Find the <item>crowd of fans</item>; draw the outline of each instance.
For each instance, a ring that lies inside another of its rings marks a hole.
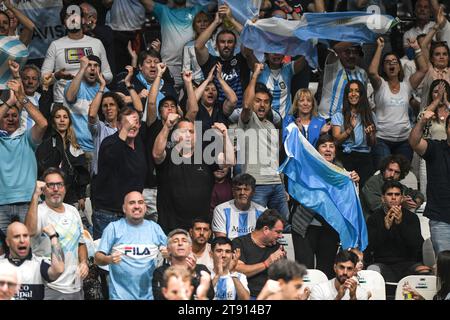
[[[300,20],[305,12],[368,11],[399,17],[400,23],[373,43],[329,42],[329,46],[318,44],[319,69],[311,69],[304,56],[292,57],[266,51],[263,62],[238,38],[245,24],[237,18],[231,2],[171,0],[117,0],[87,1],[53,0],[26,1],[0,0],[0,164],[0,298],[64,300],[101,299],[135,300],[144,299],[207,299],[228,300],[271,299],[354,300],[369,299],[372,293],[358,285],[357,271],[368,267],[381,273],[387,282],[397,282],[407,274],[437,275],[440,281],[436,299],[450,299],[450,49],[450,24],[445,1],[430,0],[402,1],[378,0],[262,0],[258,18]],[[277,170],[286,157],[283,142],[292,123],[327,162],[341,168],[354,183],[362,205],[368,232],[368,247],[342,250],[339,234],[323,216],[289,196],[287,182]],[[429,222],[431,240],[437,259],[437,267],[425,265],[422,254],[423,238],[417,210],[422,207]],[[330,280],[308,289],[302,284],[308,269],[320,269]],[[296,262],[289,260],[282,241],[283,233],[291,233]],[[401,181],[413,172],[418,178],[419,188],[407,186]],[[416,300],[424,298],[412,288],[406,288]]]

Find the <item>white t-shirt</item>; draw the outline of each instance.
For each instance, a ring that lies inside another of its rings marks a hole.
[[[59,235],[59,241],[65,257],[65,267],[64,271],[56,281],[47,284],[49,288],[65,293],[74,293],[81,290],[82,282],[78,273],[78,247],[80,243],[85,243],[84,239],[82,235],[83,228],[80,216],[77,209],[70,205],[64,203],[65,213],[59,213],[52,210],[45,202],[38,205],[37,229],[36,234],[31,241],[32,247],[32,251],[36,256],[40,256],[50,258],[51,254],[51,247],[50,240],[46,234],[41,231],[47,225],[52,224]]]
[[[409,108],[409,100],[412,95],[412,88],[409,81],[402,81],[400,84],[400,89],[398,93],[394,94],[390,89],[388,83],[381,77],[382,84],[375,94],[375,101],[376,107],[375,112],[377,120],[377,129],[376,136],[379,138],[394,142],[403,141],[408,139],[411,128],[408,114]]]
[[[337,296],[338,292],[335,286],[335,278],[334,278],[326,282],[321,283],[314,285],[311,289],[310,300],[335,300],[336,296]],[[369,292],[365,289],[358,285],[356,292],[356,296],[357,300],[368,300],[369,296]],[[346,290],[344,295],[341,300],[350,300],[349,291],[350,290]]]
[[[84,56],[95,55],[99,57],[101,61],[101,71],[104,77],[107,82],[111,81],[113,77],[107,58],[105,49],[100,40],[84,35],[82,39],[76,40],[71,39],[67,36],[61,38],[52,42],[49,47],[41,70],[42,74],[56,72],[65,67],[65,71],[75,76],[80,68],[80,58]],[[57,81],[54,87],[54,102],[64,102],[64,88],[66,84],[66,80],[62,79]]]
[[[219,205],[214,209],[212,227],[213,232],[225,233],[228,238],[232,240],[237,237],[245,235],[255,230],[256,222],[260,215],[264,212],[265,208],[255,202],[251,202],[250,208],[246,211],[242,211],[237,208],[234,203],[235,199],[233,199]]]

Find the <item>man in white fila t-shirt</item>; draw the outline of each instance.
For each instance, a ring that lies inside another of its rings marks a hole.
[[[265,208],[252,201],[251,202],[255,189],[256,182],[254,177],[249,174],[241,174],[234,177],[232,181],[232,187],[233,199],[216,206],[213,214],[212,229],[216,237],[227,237],[231,239],[251,233],[255,229],[256,221],[260,215],[264,212]]]

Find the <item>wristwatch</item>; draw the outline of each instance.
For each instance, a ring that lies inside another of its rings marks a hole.
[[[28,97],[24,97],[21,101],[22,105],[24,106],[30,102],[29,98]]]
[[[49,237],[50,240],[52,240],[52,238],[57,237],[55,238],[59,238],[59,235],[56,231],[55,234],[54,234],[50,236]]]
[[[127,89],[128,90],[135,89],[134,85],[132,84],[126,87]]]

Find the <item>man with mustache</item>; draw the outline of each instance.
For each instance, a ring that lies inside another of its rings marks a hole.
[[[45,227],[52,224],[56,232],[54,235],[59,238],[65,259],[65,266],[64,271],[57,280],[47,284],[45,291],[45,300],[84,300],[82,285],[82,280],[87,276],[89,271],[87,262],[88,256],[86,244],[82,235],[83,227],[80,216],[76,208],[63,202],[66,193],[64,175],[60,169],[54,168],[49,168],[44,172],[42,177],[43,181],[37,181],[35,189],[25,221],[31,237],[32,251],[39,257],[49,257],[52,253],[51,237],[44,236],[41,232],[45,232]],[[45,201],[38,205],[41,194],[44,194]]]
[[[350,251],[342,250],[337,255],[335,261],[334,269],[336,277],[326,282],[320,283],[311,288],[310,300],[368,300],[370,297],[370,293],[359,285],[356,278],[357,272],[355,267],[358,261],[358,258],[356,254]]]
[[[249,174],[244,173],[233,177],[232,184],[233,199],[217,206],[214,211],[213,218],[213,231],[216,237],[227,237],[232,240],[237,237],[250,233],[255,229],[256,222],[260,215],[264,212],[265,208],[256,203],[251,201],[256,187],[256,180]]]
[[[387,181],[399,181],[405,178],[410,169],[410,163],[404,156],[396,154],[397,155],[390,155],[382,160],[381,165],[380,173],[369,178],[363,187],[361,200],[363,207],[364,215],[369,216],[371,215],[377,210],[382,207],[381,197],[382,193],[381,192],[383,184]],[[424,196],[420,191],[409,188],[402,184],[402,192],[405,196],[401,205],[405,208],[413,211],[420,206],[424,201]]]
[[[208,242],[210,239],[212,234],[210,221],[202,218],[198,218],[193,221],[192,226],[189,230],[189,234],[192,240],[192,251],[196,258],[198,263],[206,266],[210,272],[213,270],[213,261],[211,253],[211,246]]]

